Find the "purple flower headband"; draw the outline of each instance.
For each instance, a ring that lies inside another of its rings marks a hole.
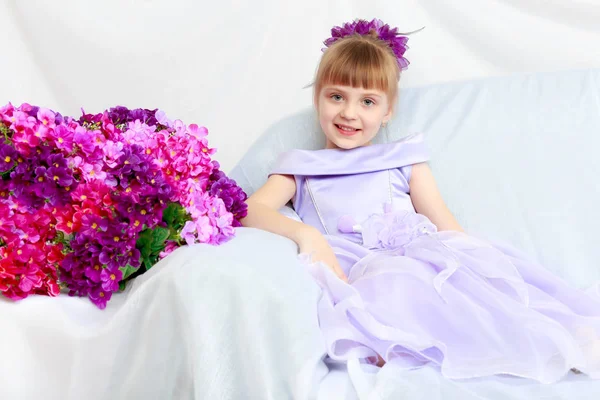
[[[408,40],[407,35],[417,32],[423,29],[423,28],[407,33],[399,33],[397,28],[392,28],[378,19],[374,19],[370,22],[362,19],[358,19],[354,21],[345,23],[341,26],[336,26],[332,28],[331,33],[332,36],[323,42],[328,48],[337,41],[343,38],[354,34],[363,35],[368,35],[372,32],[377,33],[377,38],[387,43],[395,55],[399,66],[401,70],[406,70],[410,62],[403,56],[408,48],[406,44]],[[324,47],[323,51],[327,50]]]

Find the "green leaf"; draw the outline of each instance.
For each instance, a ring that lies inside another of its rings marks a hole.
[[[170,230],[167,228],[161,227],[157,227],[153,230],[152,234],[153,238],[152,244],[153,246],[158,245],[162,245],[168,239],[170,234]]]
[[[120,269],[123,274],[123,278],[121,279],[124,281],[126,279],[137,270],[137,269],[132,266],[128,264],[124,267],[121,267]]]
[[[187,212],[179,203],[170,203],[167,207],[163,212],[163,220],[167,225],[169,227],[174,229],[178,231],[185,225],[186,221],[191,220],[191,216]]]
[[[143,260],[143,264],[146,270],[149,270],[153,265],[153,264],[149,258],[144,258]]]
[[[123,280],[119,282],[119,291],[121,292],[125,290],[126,286],[126,282]]]
[[[138,239],[136,243],[136,247],[140,252],[142,258],[146,258],[150,255],[151,251],[151,247],[153,240],[153,235],[152,230],[146,229],[141,232]]]
[[[178,209],[178,204],[174,203],[173,203],[168,204],[168,205],[163,212],[163,220],[167,225],[172,226],[177,217]]]
[[[158,255],[165,247],[165,241],[169,238],[170,234],[170,230],[168,228],[160,227],[156,227],[152,233],[153,238],[149,248],[150,248],[150,254],[158,256]]]

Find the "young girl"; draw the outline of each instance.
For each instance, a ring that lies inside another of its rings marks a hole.
[[[370,144],[390,118],[396,102],[400,73],[409,63],[404,57],[407,38],[378,20],[350,23],[334,28],[317,71],[314,87],[314,102],[327,145],[325,149],[314,151],[294,150],[282,155],[266,184],[248,200],[249,212],[242,224],[286,236],[298,244],[300,252],[324,292],[318,307],[319,320],[331,359],[339,360],[359,359],[378,363],[391,362],[411,368],[434,362],[448,378],[467,378],[507,373],[547,383],[557,381],[574,367],[594,378],[600,378],[600,297],[578,291],[514,249],[490,244],[465,234],[444,203],[427,163],[428,155],[421,136],[416,135],[394,143]],[[277,211],[291,200],[303,224],[283,216]]]

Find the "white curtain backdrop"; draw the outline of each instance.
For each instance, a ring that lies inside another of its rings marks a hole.
[[[94,113],[115,105],[163,109],[170,117],[205,126],[209,129],[209,144],[219,149],[216,157],[228,171],[258,136],[275,121],[311,105],[311,91],[302,88],[311,82],[321,51],[322,43],[332,26],[356,18],[379,18],[408,32],[425,25],[425,29],[411,38],[407,55],[412,64],[400,83],[403,87],[524,72],[600,67],[600,0],[305,0],[299,1],[277,0],[87,0],[0,0],[0,102],[19,104],[24,101],[52,108],[65,114],[78,115],[80,107]]]

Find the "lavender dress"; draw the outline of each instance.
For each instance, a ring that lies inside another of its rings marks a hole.
[[[348,285],[340,280],[322,263],[310,264],[311,272],[324,291],[318,307],[319,319],[330,357],[335,360],[365,359],[378,353],[388,362],[411,368],[434,362],[448,378],[467,378],[500,374],[509,374],[533,379],[547,383],[559,380],[574,367],[594,378],[600,378],[600,297],[577,290],[513,248],[495,245],[458,232],[437,232],[436,227],[424,216],[416,213],[409,196],[411,165],[429,160],[420,134],[399,142],[375,145],[349,150],[294,150],[283,154],[272,173],[295,175],[297,190],[293,201],[295,210],[305,223],[315,226],[327,237],[349,279]]]

